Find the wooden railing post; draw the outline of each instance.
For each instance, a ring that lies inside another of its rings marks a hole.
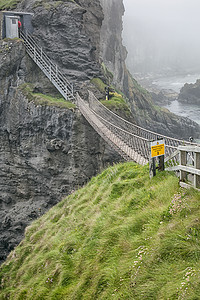
[[[156,176],[156,158],[150,158],[149,163],[149,173],[151,179],[153,177]]]
[[[200,152],[195,152],[194,155],[194,168],[199,169],[200,169]],[[196,188],[200,188],[200,176],[195,174],[194,177],[194,187]]]
[[[164,171],[165,170],[164,159],[164,155],[160,156],[158,158],[159,161],[158,166],[159,171]]]
[[[182,150],[180,150],[180,165],[185,166],[186,166],[187,162],[187,152]],[[183,181],[186,179],[187,179],[187,172],[180,170],[180,180]]]

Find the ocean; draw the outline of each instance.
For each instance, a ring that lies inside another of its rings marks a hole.
[[[183,87],[185,83],[195,83],[197,79],[200,79],[200,74],[187,74],[189,75],[179,76],[165,77],[152,80],[152,86],[155,86],[155,88],[160,89],[171,89],[178,93],[179,93],[181,88]],[[171,103],[164,106],[172,112],[180,116],[187,117],[196,122],[200,125],[200,105],[186,104],[175,100],[171,102]]]

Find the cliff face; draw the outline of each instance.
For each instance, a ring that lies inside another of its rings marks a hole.
[[[34,12],[33,22],[34,32],[34,36],[40,45],[48,55],[59,67],[67,78],[76,84],[76,89],[80,89],[80,83],[76,82],[84,82],[94,77],[99,77],[100,75],[99,61],[100,43],[100,30],[103,18],[102,9],[98,0],[87,0],[67,1],[63,2],[59,1],[42,1],[34,0],[28,1],[24,0],[17,9]]]
[[[25,53],[23,43],[19,41],[5,42],[0,41],[0,48],[0,170],[0,261],[4,259],[9,252],[23,237],[24,228],[34,219],[41,215],[73,190],[81,186],[108,164],[119,161],[120,157],[107,146],[80,114],[77,109],[70,110],[49,106],[36,105],[32,102],[29,102],[21,92],[18,86],[26,79],[34,81],[37,76],[43,81],[43,76]],[[44,88],[51,88],[50,83],[46,82]]]
[[[123,0],[100,0],[103,9],[104,15],[104,19],[102,24],[100,37],[101,53],[100,51],[101,60],[112,73],[113,75],[113,84],[120,89],[123,90],[124,77],[126,72],[125,61],[127,53],[125,48],[122,43],[122,18],[124,11]]]

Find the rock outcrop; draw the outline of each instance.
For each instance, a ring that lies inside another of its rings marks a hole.
[[[198,79],[194,84],[190,84],[186,83],[181,89],[178,97],[178,101],[185,103],[191,104],[200,105],[200,79]]]

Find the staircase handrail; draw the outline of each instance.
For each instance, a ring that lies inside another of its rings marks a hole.
[[[25,46],[28,53],[34,61],[40,68],[50,80],[54,85],[61,93],[65,98],[67,100],[73,100],[75,99],[74,95],[73,86],[65,77],[59,70],[56,64],[55,65],[43,50],[42,47],[39,47],[34,39],[29,33],[28,31],[24,32],[25,31],[21,31],[21,37],[24,41]]]

